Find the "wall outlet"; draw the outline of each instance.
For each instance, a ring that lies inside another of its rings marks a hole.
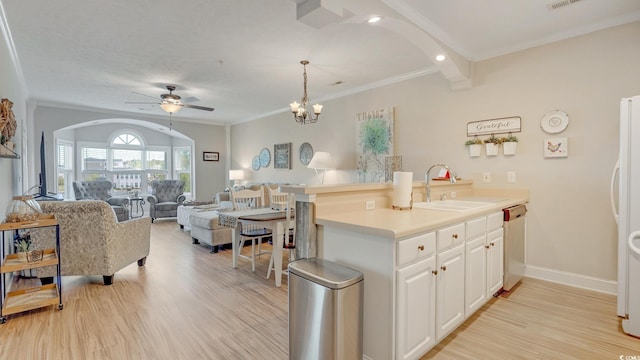
[[[491,181],[491,173],[489,172],[483,172],[483,182],[486,183],[490,183]]]
[[[507,182],[510,183],[515,183],[516,181],[516,173],[513,171],[508,171],[507,174]]]
[[[458,194],[454,191],[452,191],[451,194],[451,199],[455,199],[457,195]]]
[[[366,203],[366,210],[371,210],[375,209],[375,200],[367,200]]]

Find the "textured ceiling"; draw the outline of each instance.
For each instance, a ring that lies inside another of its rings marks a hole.
[[[199,98],[193,105],[216,107],[213,113],[184,108],[175,117],[218,123],[231,123],[249,120],[288,109],[287,104],[302,96],[302,67],[299,60],[308,59],[309,97],[313,103],[399,79],[440,70],[452,83],[465,78],[466,67],[449,62],[434,64],[432,58],[444,44],[468,61],[475,61],[640,19],[640,0],[583,0],[550,12],[545,1],[533,0],[311,0],[343,11],[342,18],[318,28],[296,19],[296,6],[304,0],[184,0],[179,2],[166,0],[109,1],[89,0],[0,0],[23,73],[30,98],[46,103],[87,107],[162,116],[166,114],[155,104],[126,104],[154,100],[133,92],[160,98],[166,84],[176,84],[179,96]],[[372,14],[383,15],[383,20],[372,26],[364,21]]]

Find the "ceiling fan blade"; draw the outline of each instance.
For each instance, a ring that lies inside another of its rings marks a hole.
[[[125,102],[125,104],[159,104],[156,102]]]
[[[181,99],[181,101],[183,104],[192,103],[200,101],[198,98],[192,96],[190,97],[189,97]]]
[[[156,99],[157,101],[158,97],[154,96],[152,96],[136,92],[132,91],[133,94],[135,94],[147,97],[154,99]]]
[[[183,104],[182,103],[183,107],[197,109],[197,110],[212,111],[214,110],[214,108],[201,106],[187,104]]]

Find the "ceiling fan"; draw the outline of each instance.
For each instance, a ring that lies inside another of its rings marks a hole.
[[[167,85],[166,87],[169,92],[168,94],[160,94],[160,103],[156,102],[124,102],[130,104],[159,104],[162,109],[167,112],[171,114],[177,112],[183,108],[190,108],[198,110],[211,111],[215,108],[210,107],[199,106],[190,104],[188,103],[198,101],[200,100],[194,97],[185,98],[184,100],[178,95],[172,93],[176,89],[176,85]],[[156,99],[158,98],[151,96],[135,92],[132,93]]]

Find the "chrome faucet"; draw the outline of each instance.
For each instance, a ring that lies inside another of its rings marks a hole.
[[[425,176],[426,194],[426,202],[429,203],[431,202],[430,195],[431,191],[430,186],[430,173],[433,168],[440,167],[445,168],[449,173],[449,180],[451,184],[456,183],[455,174],[453,170],[446,165],[444,164],[435,164],[428,169]]]

